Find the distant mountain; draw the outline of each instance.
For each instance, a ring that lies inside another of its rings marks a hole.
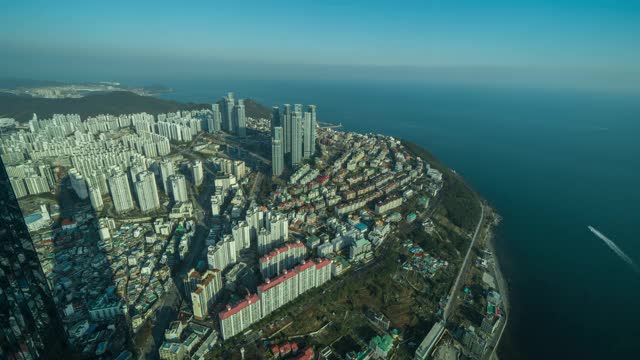
[[[116,115],[143,112],[154,114],[178,111],[210,108],[210,104],[184,103],[147,96],[141,96],[127,91],[120,91],[103,94],[94,94],[79,98],[50,99],[21,96],[5,93],[0,93],[0,117],[6,117],[13,118],[17,121],[25,122],[31,119],[35,112],[39,118],[46,118],[57,113],[65,114],[70,113],[77,113],[83,118],[100,114],[112,114]],[[257,118],[270,118],[270,110],[266,107],[249,99],[245,99],[245,107],[247,116]]]
[[[65,83],[56,81],[42,80],[23,79],[13,78],[0,78],[0,89],[14,89],[24,87],[31,87],[54,86],[58,86],[65,85]]]

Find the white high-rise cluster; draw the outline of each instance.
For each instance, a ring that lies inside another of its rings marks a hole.
[[[246,117],[244,100],[240,99],[236,101],[234,97],[234,93],[230,92],[222,98],[221,120],[221,130],[241,136],[246,136]]]
[[[240,179],[244,177],[247,173],[246,163],[241,160],[232,160],[224,158],[217,158],[213,160],[220,170],[222,172],[226,174],[230,174],[235,175],[236,179]]]
[[[317,125],[316,105],[310,105],[304,113],[302,104],[295,104],[292,111],[290,104],[285,104],[281,113],[280,108],[276,107],[272,109],[271,123],[272,143],[272,172],[274,176],[279,176],[282,172],[284,157],[288,157],[289,163],[292,167],[296,167],[300,165],[304,159],[312,157],[315,153]]]

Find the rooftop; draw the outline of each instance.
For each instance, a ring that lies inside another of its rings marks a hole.
[[[259,301],[259,298],[257,294],[252,295],[248,297],[244,300],[238,303],[234,306],[229,308],[226,310],[219,313],[220,320],[224,320],[236,314],[251,304]]]

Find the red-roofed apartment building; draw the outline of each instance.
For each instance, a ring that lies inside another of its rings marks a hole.
[[[260,270],[264,278],[271,278],[279,274],[285,269],[289,269],[298,264],[303,260],[306,254],[306,247],[299,240],[295,242],[286,244],[285,245],[270,252],[259,259],[260,266]]]
[[[263,285],[258,286],[258,294],[260,299],[263,316],[266,316],[283,305],[293,300],[301,294],[314,287],[320,286],[331,279],[331,260],[325,259],[318,262],[310,261],[305,261],[290,271],[283,270],[283,274],[272,280],[267,279]]]
[[[227,309],[219,313],[220,326],[221,330],[221,334],[224,340],[228,339],[241,332],[252,324],[260,320],[262,316],[260,305],[260,298],[255,294],[253,295],[249,295],[242,301],[233,306],[227,305]]]
[[[195,285],[195,289],[191,292],[191,296],[193,309],[193,314],[196,319],[202,320],[208,316],[208,309],[213,303],[217,295],[222,288],[222,277],[221,273],[217,268],[212,270],[207,270],[200,280],[200,282]]]
[[[293,300],[298,296],[311,288],[320,286],[331,279],[331,260],[327,259],[316,261],[305,261],[290,271],[284,270],[283,274],[272,280],[266,279],[265,283],[259,286],[256,294],[248,297],[234,306],[228,305],[226,310],[219,313],[221,333],[224,340],[234,336],[280,307]]]

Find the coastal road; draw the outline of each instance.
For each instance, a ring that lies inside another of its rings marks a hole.
[[[488,244],[493,257],[493,273],[496,280],[499,291],[502,295],[504,309],[503,314],[504,321],[499,326],[497,330],[497,336],[494,334],[489,343],[486,351],[482,358],[485,360],[498,360],[497,352],[502,336],[507,326],[509,318],[509,306],[507,289],[507,285],[505,280],[501,273],[500,266],[497,259],[497,254],[493,242],[489,240]]]
[[[451,307],[457,294],[459,290],[460,285],[460,281],[464,272],[467,267],[470,256],[472,250],[475,245],[478,235],[479,231],[484,220],[484,206],[479,199],[479,204],[481,208],[481,215],[477,225],[475,231],[468,249],[462,264],[461,263],[460,269],[453,287],[452,287],[449,295],[449,299],[445,307],[444,311],[443,318],[446,322],[450,313]]]

